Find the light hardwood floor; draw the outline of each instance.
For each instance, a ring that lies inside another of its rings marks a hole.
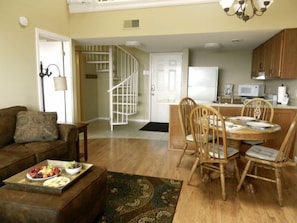
[[[166,139],[156,140],[149,140],[151,133],[147,132],[147,139],[143,138],[133,139],[133,135],[122,139],[119,133],[116,138],[104,137],[100,136],[100,132],[94,132],[90,135],[98,134],[99,139],[93,138],[88,140],[89,150],[89,158],[88,162],[98,165],[106,166],[109,171],[113,171],[120,172],[158,177],[178,179],[184,181],[173,222],[176,223],[213,222],[217,223],[236,222],[276,222],[283,223],[287,222],[292,223],[297,221],[297,167],[285,169],[283,174],[284,182],[283,187],[284,207],[279,207],[276,192],[275,184],[270,183],[257,180],[249,180],[254,184],[255,194],[249,193],[243,189],[237,193],[236,191],[237,181],[233,178],[226,178],[227,201],[223,201],[221,197],[220,186],[219,180],[214,180],[209,183],[203,183],[198,170],[194,175],[191,182],[191,185],[187,185],[187,180],[194,158],[190,156],[186,156],[183,160],[179,168],[175,167],[181,151],[168,151],[167,146],[168,143]]]

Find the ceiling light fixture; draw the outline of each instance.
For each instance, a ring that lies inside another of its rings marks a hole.
[[[125,45],[129,47],[137,47],[141,46],[141,43],[138,41],[126,41]]]
[[[240,19],[241,19],[246,22],[247,21],[252,18],[256,15],[258,16],[262,16],[267,9],[273,2],[273,0],[220,0],[220,4],[228,16],[232,16],[235,15]],[[233,13],[229,11],[231,7],[235,10],[234,11]],[[251,12],[250,16],[247,11]],[[247,8],[251,5],[250,9]],[[255,1],[256,2],[258,3],[256,5]]]
[[[215,42],[210,42],[212,43],[206,43],[204,46],[205,48],[210,49],[218,49],[222,46],[220,44]]]

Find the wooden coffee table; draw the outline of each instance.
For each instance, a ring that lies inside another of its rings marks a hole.
[[[52,194],[16,189],[10,189],[7,185],[0,188],[0,222],[15,223],[19,222],[23,223],[27,222],[34,223],[46,222],[51,223],[67,223],[65,222],[78,223],[93,222],[96,217],[102,212],[105,205],[107,193],[107,171],[105,167],[93,166],[88,172],[64,192],[60,194]]]

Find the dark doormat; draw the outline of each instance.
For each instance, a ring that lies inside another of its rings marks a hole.
[[[153,122],[149,122],[149,123],[142,127],[140,130],[145,131],[153,131],[164,132],[168,132],[168,128],[169,124],[167,123]]]

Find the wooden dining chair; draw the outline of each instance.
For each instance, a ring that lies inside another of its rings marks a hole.
[[[190,113],[191,112],[193,108],[195,108],[197,104],[196,103],[192,98],[186,97],[182,99],[181,99],[178,106],[178,110],[179,118],[183,136],[184,145],[182,153],[178,161],[177,166],[178,168],[183,158],[187,151],[188,147],[189,144],[192,143],[194,144],[193,138],[192,137],[189,119]]]
[[[267,100],[263,98],[254,98],[250,100],[249,100],[244,104],[242,109],[241,112],[241,116],[246,116],[255,118],[257,120],[272,122],[273,121],[274,113],[274,109],[271,103]],[[248,145],[248,146],[260,144],[264,143],[264,141],[262,140],[246,140],[242,141],[244,148],[244,144]],[[242,149],[245,151],[248,149]]]
[[[263,98],[254,98],[250,100],[249,100],[244,104],[242,109],[241,112],[241,116],[245,116],[254,117],[255,119],[265,121],[272,122],[274,115],[274,109],[271,103],[267,100]]]
[[[293,148],[296,137],[297,121],[297,114],[296,114],[279,149],[277,150],[272,148],[259,145],[254,145],[246,152],[245,156],[247,163],[242,174],[240,181],[236,190],[239,191],[246,177],[250,177],[271,182],[276,183],[279,205],[282,206],[283,204],[282,191],[282,187],[281,172],[282,168],[289,166],[296,166],[296,162],[295,162],[289,157]],[[275,179],[271,179],[273,178],[265,175],[261,176],[258,175],[258,167],[264,167],[262,168],[273,170],[275,173]],[[250,171],[251,167],[255,167],[253,172]]]
[[[225,180],[225,176],[230,174],[230,169],[228,166],[228,171],[226,171],[226,165],[230,162],[232,169],[232,176],[235,170],[236,179],[237,178],[239,182],[239,172],[237,164],[237,158],[239,158],[239,152],[237,149],[227,146],[226,132],[224,119],[220,113],[214,108],[209,106],[203,105],[197,105],[192,111],[190,115],[190,121],[191,129],[196,148],[198,152],[197,157],[192,167],[190,175],[188,180],[188,184],[190,183],[193,173],[199,165],[202,176],[205,169],[219,173],[221,184],[221,191],[223,200],[226,200]],[[212,140],[208,140],[211,135]]]

